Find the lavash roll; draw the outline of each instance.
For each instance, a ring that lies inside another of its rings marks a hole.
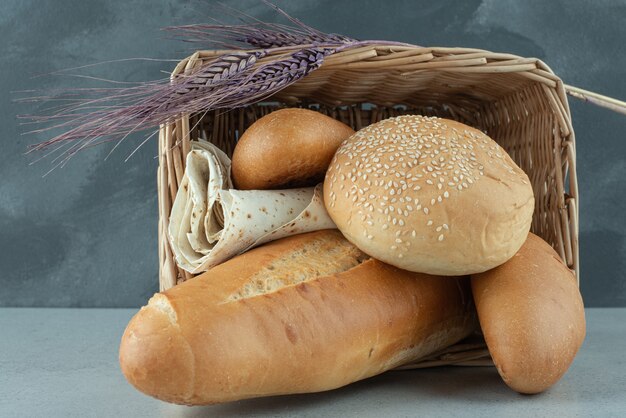
[[[231,163],[225,153],[206,141],[194,142],[186,160],[186,169],[173,204],[168,227],[169,240],[178,266],[193,274],[201,273],[251,248],[269,241],[296,234],[335,227],[324,207],[321,186],[286,190],[233,190],[230,175]]]

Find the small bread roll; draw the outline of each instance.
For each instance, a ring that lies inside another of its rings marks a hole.
[[[352,128],[332,118],[315,111],[297,108],[289,108],[273,112],[259,119],[246,130],[236,145],[232,160],[232,175],[236,189],[249,190],[282,189],[287,188],[313,186],[321,182],[332,158],[340,143],[355,132]]]
[[[471,281],[473,293],[482,330],[491,355],[499,373],[507,385],[521,393],[532,394],[546,390],[561,378],[572,362],[585,337],[585,320],[583,303],[574,275],[562,262],[555,251],[542,239],[531,233],[518,253],[506,263],[490,271],[472,276]]]
[[[343,234],[364,252],[375,258],[406,270],[439,275],[463,275],[485,271],[503,263],[515,254],[526,238],[530,227],[534,205],[533,191],[527,176],[497,143],[480,131],[455,121],[431,117],[408,115],[387,119],[362,129],[342,144],[331,163],[324,182],[325,205],[331,217]]]

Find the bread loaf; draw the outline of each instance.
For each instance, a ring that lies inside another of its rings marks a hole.
[[[367,257],[335,230],[324,230],[295,236],[275,241],[241,255],[167,291],[157,294],[131,320],[121,340],[120,363],[124,376],[140,391],[166,401],[185,404],[209,404],[270,395],[324,391],[375,375],[448,346],[468,335],[476,326],[468,278],[443,278],[404,271]]]
[[[572,362],[585,337],[585,322],[583,302],[574,276],[552,248],[542,239],[531,233],[518,253],[511,260],[492,270],[471,277],[473,293],[482,330],[491,355],[499,373],[508,386],[519,392],[529,394],[541,392],[548,388],[561,378]]]
[[[324,200],[330,216],[346,238],[372,257],[406,270],[443,275],[463,275],[485,271],[503,263],[515,254],[526,238],[530,227],[534,205],[533,193],[528,177],[496,142],[480,131],[456,121],[412,115],[407,115],[384,120],[364,128],[342,143],[329,167],[324,184]]]
[[[350,127],[332,118],[312,110],[296,108],[290,108],[275,111],[259,119],[246,130],[235,147],[232,162],[232,175],[236,188],[244,190],[261,189],[278,189],[313,186],[322,181],[329,164],[339,144],[355,132]]]

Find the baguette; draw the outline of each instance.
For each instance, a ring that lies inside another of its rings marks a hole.
[[[130,383],[144,393],[165,401],[189,405],[210,404],[263,396],[323,391],[332,389],[378,374],[446,347],[465,337],[475,329],[476,323],[468,278],[440,277],[404,271],[367,257],[335,230],[325,230],[290,237],[275,241],[236,257],[189,281],[156,295],[131,320],[122,338],[119,357],[122,371]]]
[[[585,337],[585,319],[583,302],[574,276],[551,246],[531,232],[526,241],[514,257],[502,265],[484,273],[473,275],[471,279],[472,289],[480,323],[488,348],[499,373],[508,386],[521,393],[532,394],[544,391],[561,378],[572,362]]]

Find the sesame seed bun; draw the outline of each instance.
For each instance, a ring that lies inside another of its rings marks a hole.
[[[408,115],[384,120],[360,130],[341,144],[327,172],[324,185],[325,204],[332,219],[347,238],[370,256],[407,270],[439,275],[462,275],[486,271],[505,262],[519,250],[528,235],[534,206],[533,192],[528,177],[496,142],[480,131],[455,121],[439,118]]]

